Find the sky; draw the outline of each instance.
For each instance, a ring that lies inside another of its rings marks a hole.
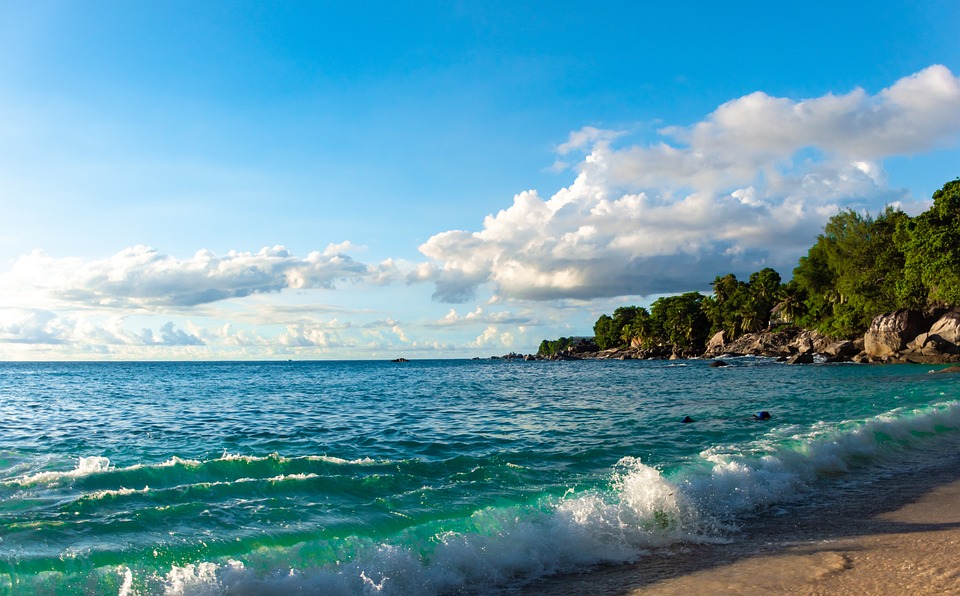
[[[831,215],[847,208],[871,214],[893,204],[914,215],[928,208],[932,192],[960,175],[960,7],[956,0],[780,3],[758,2],[406,2],[6,1],[0,20],[0,360],[307,359],[464,358],[535,352],[542,339],[591,334],[595,319],[621,305],[647,306],[660,295],[708,290],[715,276],[775,267],[786,280]]]

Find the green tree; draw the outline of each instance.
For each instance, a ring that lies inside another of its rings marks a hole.
[[[616,309],[612,317],[605,314],[598,319],[594,326],[595,341],[600,349],[606,349],[626,346],[629,342],[624,333],[624,328],[628,326],[639,316],[646,315],[646,310],[640,307],[632,306],[624,306]]]
[[[602,350],[607,349],[621,345],[620,328],[616,323],[614,319],[608,315],[602,314],[593,326],[596,345]]]
[[[782,321],[795,324],[807,314],[807,306],[804,301],[806,298],[805,294],[800,288],[795,279],[783,285],[780,293],[778,297],[779,301],[774,308],[774,311],[778,312]]]
[[[677,351],[688,353],[697,353],[702,352],[710,330],[710,322],[707,318],[701,306],[704,296],[697,292],[691,292],[680,295],[660,298],[651,305],[650,316],[653,329],[659,333],[662,342],[672,344]]]
[[[543,340],[540,345],[538,350],[537,355],[545,357],[551,357],[561,352],[574,343],[574,338],[561,337],[556,340]]]
[[[897,239],[904,255],[904,275],[898,287],[898,297],[905,303],[925,302],[955,305],[960,304],[960,178],[947,183],[933,195],[934,204],[929,210],[909,221],[900,222]]]
[[[901,232],[909,222],[909,217],[900,211],[889,207],[875,219],[849,210],[843,211],[830,218],[821,234],[794,271],[794,279],[799,289],[806,295],[807,315],[800,322],[830,335],[850,337],[863,332],[875,316],[906,305],[901,298],[903,283],[905,256],[897,239],[910,233]]]
[[[649,347],[649,340],[653,339],[653,327],[649,312],[644,308],[639,308],[631,320],[622,328],[621,335],[622,342],[627,345],[636,340],[642,346]]]

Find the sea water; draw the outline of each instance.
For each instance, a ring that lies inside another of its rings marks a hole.
[[[786,365],[763,359],[735,358],[724,368],[711,368],[708,361],[592,361],[570,362],[477,361],[189,363],[0,363],[0,594],[403,594],[496,593],[548,575],[636,561],[679,544],[736,541],[744,518],[798,499],[811,500],[846,477],[882,471],[955,448],[960,440],[960,375],[930,374],[933,366]],[[761,409],[773,414],[769,421],[753,419]]]

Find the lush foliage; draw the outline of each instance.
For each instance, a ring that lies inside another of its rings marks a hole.
[[[561,337],[561,338],[552,341],[548,340],[543,340],[540,345],[538,350],[537,355],[547,357],[555,356],[574,343],[574,338]]]
[[[960,304],[960,178],[946,184],[933,195],[934,204],[929,210],[913,219],[903,223],[898,231],[897,239],[905,258],[903,281],[898,289],[901,300],[907,303],[927,302],[931,303]]]
[[[639,316],[648,316],[645,309],[633,306],[619,308],[615,310],[613,316],[603,315],[598,319],[594,326],[595,341],[600,349],[606,349],[619,346],[629,341],[623,339],[623,330]]]
[[[756,332],[767,328],[770,323],[772,312],[783,294],[780,274],[769,267],[750,275],[749,282],[740,282],[732,273],[716,279],[712,283],[714,295],[703,300],[703,309],[711,324],[712,332],[725,331],[727,336],[731,338],[747,333]]]
[[[844,337],[862,333],[876,315],[907,306],[919,306],[922,301],[917,295],[908,296],[903,292],[905,255],[900,244],[894,241],[898,230],[911,220],[906,214],[889,207],[875,219],[849,211],[841,212],[829,220],[824,230],[806,256],[802,257],[794,273],[795,284],[805,298],[806,314],[798,321],[806,326],[815,327],[827,334]]]
[[[949,182],[933,195],[934,206],[914,219],[890,206],[874,218],[848,209],[833,216],[806,255],[801,257],[790,281],[784,285],[778,272],[768,267],[752,274],[745,283],[732,274],[715,277],[711,297],[695,292],[660,298],[647,309],[634,306],[618,308],[612,316],[602,315],[594,326],[597,346],[604,349],[633,345],[642,348],[670,345],[676,354],[701,352],[710,335],[723,330],[729,340],[779,324],[792,324],[815,329],[833,337],[851,337],[863,333],[875,316],[901,308],[960,305],[960,179]],[[541,343],[541,353],[554,342]]]

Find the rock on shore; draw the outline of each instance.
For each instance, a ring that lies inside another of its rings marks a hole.
[[[864,351],[869,361],[923,363],[953,363],[960,362],[960,308],[923,313],[916,311],[902,310],[876,317],[864,337]]]
[[[600,350],[590,338],[584,338],[550,358],[512,353],[501,358],[521,358],[525,360],[640,359],[672,359],[692,357],[715,358],[722,356],[742,356],[749,355],[779,358],[791,364],[804,364],[814,362],[815,355],[827,362],[939,363],[960,363],[960,307],[928,311],[900,310],[876,317],[863,337],[850,340],[831,338],[817,331],[788,327],[763,332],[746,334],[731,341],[722,330],[709,340],[703,354],[679,352],[669,345],[641,348],[634,346]]]

